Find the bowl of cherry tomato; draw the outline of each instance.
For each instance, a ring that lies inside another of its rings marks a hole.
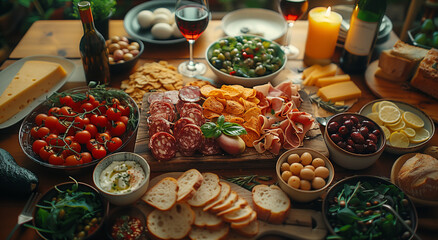
[[[54,94],[38,106],[23,120],[19,132],[19,142],[22,149],[28,157],[39,164],[50,168],[61,169],[76,169],[94,165],[101,159],[111,153],[121,151],[133,137],[138,127],[139,109],[134,100],[121,90],[98,86],[94,88],[81,87]]]

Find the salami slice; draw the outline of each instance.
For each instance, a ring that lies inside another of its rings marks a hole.
[[[166,161],[170,160],[175,156],[177,151],[176,142],[175,138],[170,134],[165,132],[158,132],[151,136],[149,143],[149,147],[154,158],[158,160],[159,161]]]
[[[196,151],[189,151],[187,152],[183,151],[179,151],[182,156],[193,156],[194,155]]]
[[[188,152],[193,152],[197,150],[201,144],[203,135],[201,130],[199,126],[192,124],[186,124],[180,131],[178,135],[177,142],[178,151],[187,153]]]
[[[170,115],[164,112],[160,113],[158,113],[151,115],[147,118],[147,123],[149,127],[151,123],[155,120],[161,118],[163,118],[170,122],[170,117],[171,119]]]
[[[201,126],[205,123],[206,120],[205,119],[203,115],[202,111],[196,108],[191,108],[181,113],[181,117],[186,117],[190,118],[194,120],[196,125]]]
[[[179,98],[184,101],[187,102],[196,102],[200,101],[201,97],[201,95],[200,88],[196,86],[186,86],[179,90]]]
[[[156,101],[160,101],[162,100],[164,96],[164,92],[153,92],[149,94],[148,99],[149,104],[151,104]]]
[[[164,99],[171,101],[169,102],[173,104],[174,104],[174,105],[178,103],[179,99],[179,91],[175,90],[170,90],[172,91],[168,91],[164,92]]]
[[[217,142],[216,138],[207,138],[203,137],[202,143],[199,149],[198,150],[204,155],[216,155],[221,154],[222,151],[218,143]]]
[[[178,119],[175,123],[173,127],[173,132],[175,137],[178,138],[179,133],[180,131],[185,125],[190,124],[196,124],[193,119],[185,117],[181,117],[183,118]]]
[[[169,118],[168,120],[172,122],[173,122],[176,117],[176,114],[174,106],[171,103],[163,101],[156,101],[152,103],[149,108],[149,112],[152,116],[153,115],[160,113],[164,113],[168,114]]]
[[[182,114],[182,112],[186,111],[193,108],[198,109],[202,112],[203,112],[203,109],[201,105],[196,103],[184,103],[184,105],[179,109],[179,113]]]
[[[167,119],[160,117],[161,118],[152,119],[154,120],[150,121],[149,128],[149,136],[151,136],[158,132],[166,132],[172,134],[171,125],[171,124]]]

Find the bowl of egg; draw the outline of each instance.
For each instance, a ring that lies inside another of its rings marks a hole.
[[[334,176],[334,170],[333,166],[328,158],[320,152],[307,148],[299,148],[286,151],[281,155],[277,161],[276,167],[276,171],[279,185],[282,190],[287,193],[292,200],[299,202],[310,202],[320,197],[326,190],[333,180]]]
[[[110,72],[111,74],[126,73],[130,72],[134,68],[138,61],[144,50],[144,45],[142,41],[136,39],[125,37],[113,36],[105,42],[109,52],[109,56]]]

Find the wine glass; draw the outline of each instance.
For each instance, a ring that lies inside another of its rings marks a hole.
[[[279,0],[279,5],[280,11],[287,22],[288,28],[286,35],[286,44],[282,48],[287,55],[292,58],[297,57],[299,53],[299,49],[295,46],[290,44],[291,34],[289,33],[291,29],[294,25],[295,21],[303,15],[307,11],[308,7],[308,0]]]
[[[206,65],[202,63],[198,62],[194,62],[193,57],[193,45],[206,28],[210,19],[210,14],[207,0],[177,0],[175,8],[175,17],[176,23],[182,35],[186,38],[189,43],[190,51],[190,60],[182,63],[178,66],[178,70],[182,75],[186,76],[191,77],[204,74],[206,71]]]

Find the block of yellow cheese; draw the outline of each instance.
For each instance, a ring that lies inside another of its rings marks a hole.
[[[317,68],[308,74],[308,75],[303,82],[304,85],[312,86],[315,85],[316,81],[320,78],[324,77],[333,76],[336,74],[337,70],[337,65],[333,63],[331,63],[331,64]]]
[[[350,76],[347,74],[341,74],[343,75],[338,75],[327,77],[319,78],[316,82],[316,86],[321,87],[327,86],[335,83],[348,81],[350,80]]]
[[[347,100],[357,98],[361,96],[361,91],[353,81],[345,81],[347,82],[342,82],[333,84],[323,87],[318,90],[317,95],[322,98],[323,99],[321,100],[334,102]]]
[[[66,76],[66,72],[60,64],[52,62],[40,61],[35,60],[35,61],[26,61],[4,91],[0,97],[0,123],[3,123],[19,112],[36,99],[50,90]]]

